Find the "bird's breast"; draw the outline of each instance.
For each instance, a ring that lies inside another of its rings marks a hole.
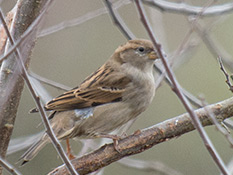
[[[149,105],[152,101],[155,93],[155,84],[154,79],[152,74],[141,74],[143,75],[133,76],[134,80],[129,86],[123,96],[124,96],[123,100],[126,101],[133,110],[140,113],[144,111]]]

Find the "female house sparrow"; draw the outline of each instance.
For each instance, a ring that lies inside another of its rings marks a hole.
[[[126,44],[119,46],[109,60],[95,72],[83,81],[80,86],[66,92],[47,103],[45,107],[46,110],[53,111],[49,117],[51,125],[56,135],[59,140],[67,139],[76,137],[81,138],[87,138],[108,137],[110,132],[116,129],[136,117],[146,109],[151,102],[154,96],[154,90],[153,63],[158,57],[151,42],[147,40],[138,39],[128,41]],[[25,152],[21,157],[25,163],[32,159],[50,140],[46,132],[42,137]]]

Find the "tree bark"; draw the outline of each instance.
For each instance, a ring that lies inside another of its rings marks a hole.
[[[14,52],[7,59],[3,61],[0,70],[0,155],[4,158],[6,154],[7,149],[14,126],[17,110],[24,85],[24,81],[20,74],[20,70]],[[10,30],[11,34],[16,42],[20,37],[26,30],[36,18],[39,14],[46,0],[19,0],[13,9],[14,13]],[[28,67],[31,52],[34,46],[36,35],[36,31],[34,31],[28,38],[18,49],[19,49],[26,67]],[[6,53],[10,46],[9,42],[7,42],[4,53]],[[2,169],[0,166],[0,175],[2,174]]]

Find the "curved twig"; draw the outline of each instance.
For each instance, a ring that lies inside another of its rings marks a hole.
[[[159,10],[168,12],[173,13],[177,13],[187,15],[197,15],[202,11],[203,7],[194,6],[183,3],[170,2],[163,0],[143,0],[142,2],[146,4],[159,9]],[[233,12],[233,3],[225,3],[227,4],[213,6],[208,8],[202,15],[203,16],[211,16],[224,14]]]

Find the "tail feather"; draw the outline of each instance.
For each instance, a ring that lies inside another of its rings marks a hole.
[[[25,164],[36,156],[41,149],[49,142],[48,136],[46,135],[44,135],[41,139],[34,144],[20,157],[19,161],[22,160],[23,160],[22,164],[20,165],[24,165]]]
[[[41,149],[48,143],[50,142],[50,140],[47,134],[46,133],[35,143],[20,157],[19,161],[23,160],[22,164],[20,165],[24,165],[25,164],[36,156]],[[51,113],[48,118],[50,121],[53,118],[56,112],[57,111],[55,111]],[[35,113],[37,109],[36,108],[32,111],[35,111]]]

